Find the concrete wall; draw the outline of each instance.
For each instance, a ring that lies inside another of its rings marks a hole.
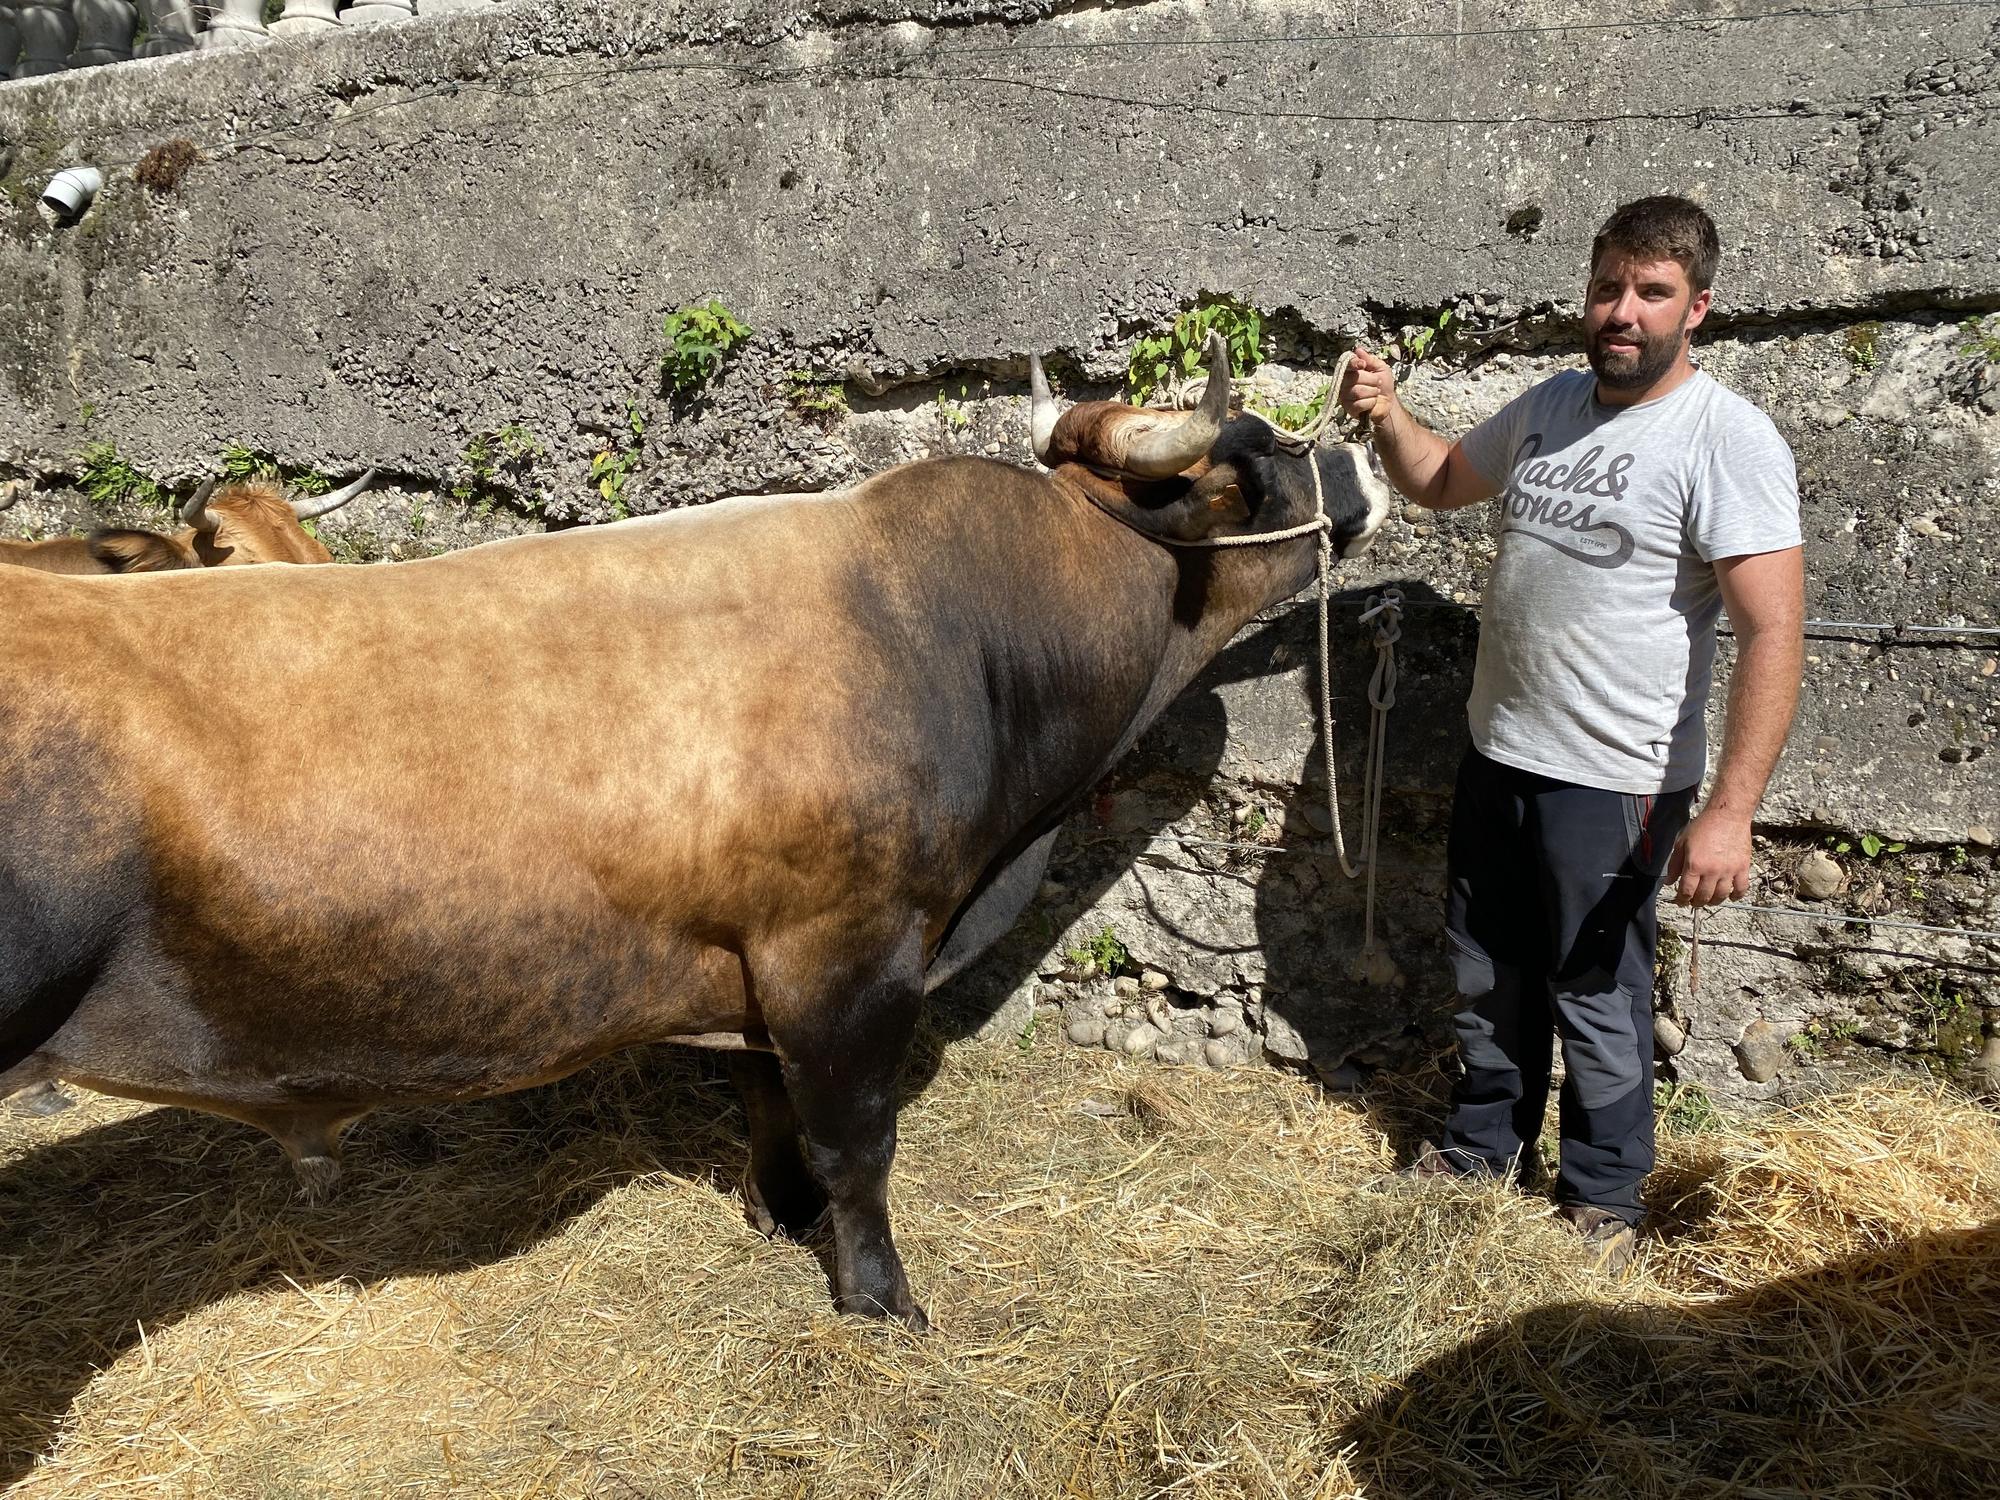
[[[155,60],[0,86],[0,468],[38,485],[2,522],[11,535],[94,520],[77,486],[94,443],[161,480],[190,476],[234,443],[303,471],[383,466],[397,482],[322,526],[342,557],[370,560],[753,490],[833,487],[922,452],[983,451],[1026,460],[1024,353],[1048,350],[1072,397],[1114,392],[1134,343],[1203,293],[1236,293],[1270,316],[1269,390],[1308,393],[1357,337],[1381,347],[1454,315],[1405,388],[1421,415],[1455,432],[1577,355],[1572,330],[1591,233],[1613,203],[1653,190],[1689,191],[1718,217],[1726,249],[1704,364],[1770,411],[1799,453],[1814,618],[1995,626],[2000,426],[2000,26],[1980,9],[1649,24],[1670,7],[1636,4],[1610,24],[1556,30],[1572,7],[1137,3],[561,6],[520,1],[489,12],[234,54]],[[1340,580],[1353,598],[1393,581],[1412,596],[1390,758],[1378,920],[1396,973],[1352,974],[1361,907],[1306,808],[1324,769],[1309,726],[1310,615],[1294,607],[1246,632],[1072,827],[1044,902],[956,998],[999,1031],[1056,1019],[1075,1037],[1190,1061],[1302,1056],[1330,1071],[1433,1046],[1448,992],[1435,931],[1442,821],[1457,752],[1488,534],[1482,517],[1413,515]],[[1998,637],[1816,631],[1801,722],[1764,810],[1758,902],[1993,931]],[[1698,986],[1670,943],[1661,1035],[1678,1074],[1754,1099],[1885,1057],[1966,1069],[2000,1006],[1993,942],[1727,912],[1706,922]],[[660,382],[665,313],[714,296],[757,332],[698,399],[673,399]],[[1351,599],[1336,622],[1350,842],[1356,829],[1364,648]],[[77,160],[103,166],[108,185],[80,223],[58,224],[33,199],[49,172]],[[1109,926],[1160,990],[1134,993],[1064,956]],[[202,156],[170,190],[140,188],[131,165],[178,136]],[[1841,867],[1836,895],[1800,895],[1801,863],[1815,849]],[[534,442],[514,463],[482,464],[475,440],[508,428]],[[1188,846],[1172,838],[1282,839],[1281,853]]]

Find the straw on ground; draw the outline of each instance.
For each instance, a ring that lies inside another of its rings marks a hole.
[[[940,1328],[926,1340],[832,1314],[821,1248],[764,1242],[745,1225],[735,1194],[743,1142],[731,1094],[705,1061],[661,1049],[620,1058],[560,1085],[480,1105],[377,1115],[350,1136],[348,1180],[333,1205],[304,1208],[276,1149],[254,1132],[214,1119],[94,1099],[68,1116],[0,1126],[0,1477],[18,1496],[508,1496],[1921,1496],[2000,1492],[2000,1126],[1977,1106],[1919,1089],[1878,1089],[1665,1142],[1659,1228],[1627,1283],[1595,1279],[1540,1200],[1502,1188],[1408,1187],[1395,1180],[1389,1133],[1408,1100],[1340,1103],[1281,1073],[1166,1075],[1070,1048],[961,1045],[927,1056],[928,1083],[905,1111],[894,1206],[908,1265]]]

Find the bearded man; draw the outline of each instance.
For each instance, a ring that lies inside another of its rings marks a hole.
[[[1802,669],[1803,569],[1794,458],[1768,417],[1696,366],[1690,343],[1710,309],[1720,244],[1710,216],[1687,198],[1655,195],[1618,207],[1594,239],[1584,315],[1588,369],[1554,374],[1452,444],[1426,429],[1402,405],[1388,364],[1357,350],[1339,396],[1349,412],[1369,418],[1387,477],[1415,503],[1453,510],[1498,496],[1497,550],[1484,598],[1469,717],[1472,745],[1459,769],[1448,848],[1447,937],[1461,1003],[1454,1021],[1463,1068],[1440,1139],[1418,1155],[1416,1175],[1512,1174],[1540,1135],[1552,1069],[1552,1032],[1564,1047],[1556,1201],[1605,1269],[1622,1270],[1634,1254],[1642,1181],[1654,1162],[1652,1001],[1658,888],[1673,880],[1678,904],[1700,907],[1747,894],[1753,815],[1790,729]],[[1738,643],[1717,770],[1697,812],[1693,804],[1706,767],[1705,717],[1718,615],[1726,608]]]

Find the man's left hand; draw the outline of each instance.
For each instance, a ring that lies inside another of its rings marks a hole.
[[[1665,878],[1675,884],[1675,904],[1700,907],[1743,898],[1749,893],[1752,850],[1750,821],[1712,808],[1697,815],[1682,832],[1671,855]]]

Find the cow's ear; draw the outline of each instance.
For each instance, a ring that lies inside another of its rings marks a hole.
[[[198,563],[192,551],[173,538],[145,530],[100,528],[89,533],[86,544],[91,556],[113,573],[124,573],[186,569],[196,567]]]

